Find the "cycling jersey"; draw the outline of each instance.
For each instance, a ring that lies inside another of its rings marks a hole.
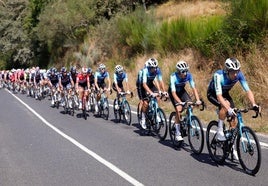
[[[80,72],[77,76],[76,81],[79,85],[80,86],[85,88],[86,86],[87,88],[87,82],[89,82],[89,76],[87,74],[85,75],[81,73]]]
[[[76,72],[74,73],[71,72],[71,76],[74,82],[75,85],[76,82],[77,73]]]
[[[238,73],[235,79],[233,80],[232,80],[228,78],[228,74],[223,70],[219,70],[215,72],[212,79],[209,84],[208,90],[211,91],[216,92],[216,95],[220,95],[225,93],[232,89],[233,86],[239,81],[245,91],[248,91],[249,89],[248,83],[247,82],[242,72],[240,70]]]
[[[49,76],[47,76],[51,83],[54,87],[57,87],[59,80],[58,74],[53,74],[53,76],[50,72],[48,75]]]
[[[96,80],[97,78],[97,82],[100,88],[101,86],[103,88],[105,84],[105,78],[109,78],[109,74],[106,70],[104,73],[99,73],[101,72],[96,71],[94,77]]]
[[[118,87],[122,88],[123,86],[123,82],[125,79],[125,82],[128,82],[128,78],[126,73],[124,72],[120,74],[118,73],[114,73],[114,84],[115,82],[118,86]]]
[[[187,73],[185,78],[182,78],[180,77],[178,72],[175,72],[171,74],[170,79],[170,88],[172,92],[177,91],[175,92],[179,92],[184,89],[185,86],[188,81],[189,83],[191,88],[195,88],[195,84],[191,73],[189,72]]]
[[[62,74],[60,74],[59,78],[61,81],[62,86],[65,87],[70,84],[71,84],[72,78],[70,74],[68,72],[65,76]]]
[[[154,86],[153,82],[155,79],[156,78],[160,81],[162,81],[162,75],[161,71],[157,66],[157,69],[153,72],[150,71],[149,68],[144,68],[142,71],[142,83],[148,83],[146,84],[150,87],[148,88],[153,88]]]

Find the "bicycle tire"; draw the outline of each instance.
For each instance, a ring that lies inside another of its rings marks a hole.
[[[114,116],[116,121],[116,122],[120,122],[121,121],[121,117],[120,110],[115,108],[116,98],[113,103]]]
[[[140,107],[141,103],[139,101],[137,108],[137,119],[139,124],[140,124],[141,118],[141,107],[140,109],[141,105]]]
[[[244,126],[242,128],[242,136],[238,135],[237,138],[237,149],[239,160],[240,163],[242,167],[246,172],[247,173],[251,175],[255,175],[259,170],[261,165],[261,150],[258,138],[257,137],[253,130],[250,127]],[[242,144],[242,139],[245,145],[246,143],[246,153],[243,149]],[[252,163],[251,165],[250,160],[254,161],[254,163]]]
[[[218,125],[218,122],[214,120],[209,123],[207,128],[206,137],[207,148],[210,156],[212,160],[218,164],[223,164],[226,158],[226,154],[224,148],[225,150],[225,143],[227,142],[221,142],[216,139],[216,133]]]
[[[106,121],[107,119],[108,121],[109,115],[109,103],[107,99],[108,98],[104,98],[104,101],[102,106],[104,107],[102,109],[103,117]]]
[[[155,131],[157,134],[157,135],[161,141],[165,140],[165,139],[167,135],[167,121],[166,116],[164,112],[161,108],[158,108],[156,114],[159,116],[160,120],[161,121],[157,121],[157,117],[155,115],[155,125],[153,125],[153,127]]]
[[[122,104],[121,109],[122,115],[123,113],[124,121],[125,121],[127,125],[131,125],[132,118],[131,109],[129,104],[127,100],[125,100]]]
[[[192,151],[196,154],[200,154],[202,152],[204,145],[204,133],[202,124],[198,117],[193,115],[191,118],[191,125],[188,125],[188,141]]]

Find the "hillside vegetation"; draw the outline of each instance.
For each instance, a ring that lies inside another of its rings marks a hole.
[[[47,0],[38,1],[32,0],[16,0],[12,1],[2,0],[0,6],[1,23],[0,28],[0,68],[14,68],[38,65],[45,68],[77,65],[78,68],[85,65],[96,69],[99,63],[105,63],[109,71],[113,73],[114,65],[119,64],[124,66],[130,77],[131,90],[135,92],[135,80],[138,71],[149,57],[158,58],[167,86],[169,81],[169,76],[175,69],[176,62],[181,59],[187,61],[194,76],[200,94],[207,103],[208,112],[202,114],[202,118],[206,121],[214,117],[213,111],[214,107],[206,101],[206,89],[213,72],[222,66],[227,57],[237,57],[242,64],[242,69],[248,80],[251,88],[255,94],[256,99],[264,108],[268,108],[268,99],[265,94],[268,90],[268,76],[266,72],[268,55],[268,0],[258,0],[257,4],[255,0],[215,0],[210,1],[200,0],[159,0],[155,1],[123,0],[114,1],[108,0],[90,0],[86,1],[78,0],[51,1]],[[248,102],[241,90],[240,86],[236,86],[231,92],[238,106],[248,105]],[[268,131],[267,125],[260,119],[253,122],[252,127],[259,131]],[[168,112],[171,107],[168,103],[163,105]],[[133,99],[133,104],[136,104],[137,99]]]

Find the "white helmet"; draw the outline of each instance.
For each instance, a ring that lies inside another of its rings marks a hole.
[[[103,64],[100,64],[98,68],[100,69],[98,70],[104,69],[107,67]]]
[[[227,59],[226,59],[225,63],[225,67],[226,71],[233,70],[240,70],[240,66],[241,68],[240,63],[236,58],[229,58]]]
[[[87,72],[87,68],[86,67],[82,67],[82,73],[86,74]]]
[[[147,60],[145,64],[148,66],[146,67],[150,67],[148,68],[153,67],[155,68],[158,67],[158,62],[155,58],[151,58]]]
[[[120,65],[116,65],[115,70],[116,73],[119,73],[123,71],[123,67]]]
[[[177,70],[182,71],[188,71],[189,67],[187,63],[185,61],[181,60],[177,62],[176,66]]]

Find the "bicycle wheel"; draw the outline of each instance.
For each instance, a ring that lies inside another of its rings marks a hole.
[[[75,102],[73,97],[69,99],[70,103],[69,102],[70,106],[69,104],[70,108],[70,115],[73,116],[74,116],[75,110]]]
[[[242,167],[247,173],[251,175],[255,175],[259,170],[261,165],[261,150],[260,146],[259,141],[256,135],[252,129],[246,126],[245,125],[242,129],[242,136],[238,135],[237,138],[237,149],[238,153],[239,161]]]
[[[106,120],[108,120],[109,114],[109,104],[107,98],[104,98],[103,106],[102,110],[103,108],[103,118]]]
[[[202,124],[199,119],[199,118],[193,115],[191,118],[191,125],[188,125],[188,138],[189,144],[192,150],[195,154],[200,154],[202,152],[204,144],[204,134]]]
[[[169,120],[169,130],[170,138],[174,147],[178,148],[179,147],[182,145],[183,141],[177,141],[176,138],[176,131],[175,124],[176,112],[172,112],[170,115]]]
[[[121,120],[121,116],[119,108],[115,108],[115,104],[117,100],[118,99],[115,99],[113,105],[114,115],[116,122],[120,122]]]
[[[123,110],[121,110],[125,121],[127,125],[131,125],[132,118],[130,105],[129,105],[128,101],[125,100],[122,104],[121,109]]]
[[[225,143],[227,142],[221,142],[216,139],[216,133],[218,125],[218,122],[216,121],[211,121],[208,125],[206,135],[206,139],[207,147],[209,154],[213,161],[214,161],[219,164],[222,164],[225,160],[226,157],[224,149],[225,149]]]
[[[153,126],[154,131],[156,132],[161,141],[164,140],[165,140],[167,133],[167,122],[166,117],[164,111],[160,108],[158,108],[156,113],[155,124]]]

